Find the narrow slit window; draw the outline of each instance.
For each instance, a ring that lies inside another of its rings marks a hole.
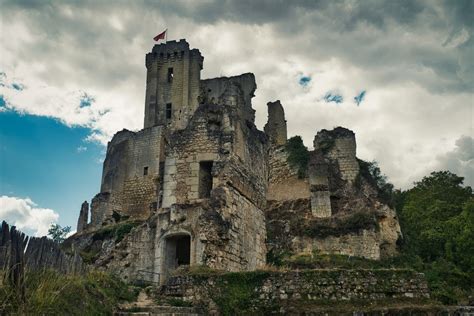
[[[148,175],[148,167],[144,167],[143,171],[143,175]]]
[[[172,118],[172,105],[173,104],[169,103],[167,104],[166,105],[166,119],[169,120]]]
[[[173,70],[173,68],[171,67],[169,68],[168,69],[168,76],[167,76],[169,84],[170,83],[172,83],[174,75]]]
[[[199,186],[198,190],[199,194],[199,198],[208,198],[210,197],[210,193],[212,189],[212,171],[213,161],[201,161],[199,164]]]

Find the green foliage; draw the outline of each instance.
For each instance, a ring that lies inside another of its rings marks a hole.
[[[402,231],[405,237],[403,251],[406,255],[418,257],[423,261],[423,266],[420,270],[425,273],[429,281],[433,296],[445,304],[452,304],[461,302],[469,295],[473,294],[472,285],[474,281],[474,200],[471,188],[462,186],[463,178],[447,171],[433,172],[432,174],[415,183],[413,188],[405,192],[398,192],[399,215]]]
[[[324,238],[330,236],[339,236],[351,233],[359,232],[360,230],[365,229],[378,228],[378,222],[374,213],[358,212],[342,218],[337,218],[317,219],[308,221],[302,231],[303,234],[311,237]]]
[[[392,206],[394,205],[394,201],[393,190],[394,186],[387,181],[387,177],[381,171],[376,161],[369,162],[359,159],[358,159],[360,170],[358,177],[356,180],[356,184],[360,184],[360,177],[364,178],[371,184],[377,188],[379,198],[384,202]]]
[[[28,272],[25,277],[25,301],[22,301],[12,288],[7,285],[0,286],[0,310],[9,314],[32,315],[112,315],[113,310],[118,303],[122,301],[132,301],[137,297],[133,292],[129,291],[127,286],[117,278],[102,272],[91,272],[84,276],[74,275],[63,275],[53,271],[42,271]]]
[[[91,264],[95,262],[100,254],[102,247],[102,241],[108,239],[115,239],[115,243],[119,243],[128,234],[129,234],[132,229],[141,223],[140,221],[129,221],[107,226],[99,230],[93,234],[92,239],[93,242],[83,249],[80,254],[84,262]]]
[[[114,225],[110,225],[103,228],[96,232],[93,237],[93,240],[103,240],[109,238],[115,238],[116,243],[120,242],[133,228],[140,224],[140,222],[134,221],[127,221],[129,222],[124,222]]]
[[[54,224],[52,223],[48,231],[48,236],[50,236],[53,241],[60,243],[62,243],[65,239],[67,235],[71,230],[71,226],[68,226],[62,227],[58,224]]]
[[[227,273],[221,276],[217,279],[219,291],[210,294],[217,305],[222,315],[249,315],[253,314],[250,308],[254,299],[256,299],[255,288],[261,286],[263,280],[269,276],[269,272],[259,271],[252,272],[245,272]]]
[[[287,160],[289,164],[293,167],[298,169],[298,177],[303,179],[306,175],[309,158],[309,153],[308,149],[304,145],[302,138],[299,136],[295,136],[287,140],[286,149],[287,153],[288,151],[288,156]]]

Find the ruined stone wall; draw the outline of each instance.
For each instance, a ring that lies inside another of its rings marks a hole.
[[[332,211],[330,198],[329,177],[329,166],[319,151],[310,152],[310,160],[308,168],[308,172],[311,194],[311,203],[312,215],[315,217],[324,218],[332,216]]]
[[[340,127],[338,127],[330,131],[322,130],[316,134],[313,144],[315,151],[320,151],[324,153],[326,157],[338,163],[342,178],[352,183],[354,182],[359,172],[359,165],[356,156],[356,145],[355,134],[350,130]]]
[[[269,201],[266,208],[267,238],[267,247],[272,256],[277,257],[287,254],[312,254],[314,250],[324,254],[337,254],[362,257],[376,260],[389,257],[397,254],[397,242],[401,235],[400,228],[395,211],[384,205],[379,203],[367,209],[354,209],[354,213],[340,214],[326,218],[320,218],[312,216],[311,199],[297,199],[299,200],[275,201]]]
[[[240,110],[243,118],[243,119],[251,122],[255,122],[255,111],[252,107],[251,100],[254,96],[256,88],[255,76],[251,73],[246,73],[238,76],[228,77],[223,77],[201,80],[200,85],[200,94],[201,102],[204,103],[234,106]]]
[[[189,119],[197,108],[200,84],[200,70],[202,69],[203,59],[198,49],[189,49],[189,44],[184,40],[180,40],[179,42],[173,41],[154,46],[151,52],[146,55],[147,81],[145,104],[145,120],[144,124],[145,128],[157,125],[166,125],[172,129],[181,129],[185,128]],[[172,113],[171,118],[166,118],[167,104],[171,104]],[[171,68],[173,72],[171,79],[169,72]]]
[[[108,145],[106,157],[104,162],[101,191],[92,201],[91,218],[91,227],[99,227],[105,223],[114,222],[112,216],[115,211],[118,216],[146,219],[156,207],[156,203],[158,199],[159,183],[159,170],[160,160],[164,159],[163,154],[162,127],[156,126],[135,133],[128,131],[124,131],[117,133]]]
[[[278,200],[276,201],[290,200],[305,199],[310,197],[310,193],[308,180],[298,178],[298,169],[290,167],[287,161],[288,154],[283,147],[276,147],[269,151],[268,166],[269,170],[268,185],[267,200]]]
[[[268,109],[268,119],[267,123],[264,128],[265,133],[269,136],[271,142],[277,146],[281,146],[286,144],[287,138],[287,127],[285,117],[284,110],[279,100],[267,103]]]
[[[204,263],[213,268],[231,271],[254,270],[264,265],[266,260],[266,236],[265,219],[263,211],[257,207],[254,203],[231,186],[222,186],[216,189],[213,199],[215,204],[219,205],[218,212],[226,226],[225,234],[219,236],[220,240],[212,237],[217,235],[208,231],[206,239],[208,241],[204,250]]]
[[[381,258],[380,251],[380,237],[375,230],[363,230],[359,232],[347,234],[340,236],[329,236],[325,238],[312,238],[304,236],[296,237],[293,241],[293,250],[297,253],[305,253],[310,254],[316,251],[323,254],[337,254],[351,256],[361,257],[369,259],[378,260]]]

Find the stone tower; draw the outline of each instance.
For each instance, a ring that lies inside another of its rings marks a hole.
[[[194,113],[198,105],[198,98],[200,90],[200,74],[203,64],[203,58],[198,49],[190,49],[188,44],[183,38],[179,42],[175,41],[169,41],[164,44],[155,45],[150,53],[146,55],[146,63],[147,72],[145,106],[145,114],[144,127],[146,128],[158,125],[164,125],[173,130],[177,130],[185,128],[189,119]]]

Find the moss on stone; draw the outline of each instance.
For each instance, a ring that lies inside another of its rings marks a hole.
[[[358,212],[346,217],[340,218],[314,219],[305,223],[304,228],[301,232],[304,235],[316,238],[324,238],[330,236],[339,236],[358,232],[365,229],[378,229],[378,222],[374,213],[370,212]]]
[[[212,300],[217,304],[222,315],[248,315],[254,313],[255,311],[251,309],[253,302],[257,299],[255,289],[261,286],[263,282],[270,274],[269,272],[261,271],[252,271],[254,272],[234,273],[226,273],[216,278],[217,286],[218,290],[211,294]]]
[[[307,148],[304,144],[302,138],[299,136],[294,136],[288,140],[285,148],[288,154],[287,160],[290,165],[298,170],[298,177],[303,178],[306,176],[309,159],[309,152]]]

